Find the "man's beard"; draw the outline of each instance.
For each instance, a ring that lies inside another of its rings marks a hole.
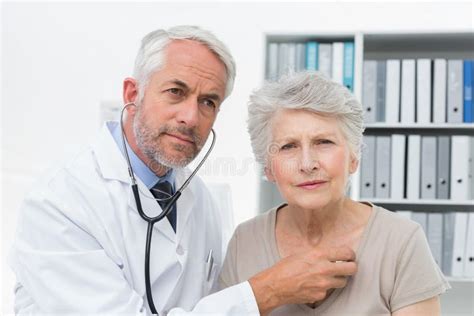
[[[151,161],[149,167],[153,170],[163,166],[170,168],[181,168],[189,164],[199,153],[203,146],[203,143],[200,137],[198,136],[193,128],[187,128],[183,126],[174,127],[164,124],[158,129],[153,129],[148,126],[141,110],[139,105],[133,122],[133,128],[138,147]],[[186,145],[174,143],[169,145],[176,151],[183,153],[184,157],[177,158],[167,155],[164,148],[164,144],[161,143],[162,137],[166,134],[183,135],[192,140],[193,144]]]

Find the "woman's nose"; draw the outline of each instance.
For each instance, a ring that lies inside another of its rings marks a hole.
[[[312,173],[318,170],[319,170],[320,166],[319,159],[317,151],[307,149],[303,149],[301,155],[300,167],[300,171],[306,173]]]

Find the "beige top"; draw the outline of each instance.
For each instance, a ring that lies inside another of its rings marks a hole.
[[[356,254],[358,265],[358,272],[350,278],[346,287],[342,289],[337,289],[320,305],[314,309],[306,305],[286,305],[274,310],[270,315],[388,315],[401,308],[438,295],[451,288],[431,255],[425,235],[420,225],[378,206],[374,206],[360,241]],[[246,280],[261,271],[273,265],[281,259],[276,242],[275,232],[276,214],[279,207],[270,210],[238,226],[230,242],[220,278],[220,286],[224,288]]]

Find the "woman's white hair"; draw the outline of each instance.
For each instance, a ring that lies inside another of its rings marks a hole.
[[[134,71],[134,77],[137,81],[138,85],[138,92],[137,103],[140,104],[144,96],[144,91],[149,82],[151,75],[156,71],[161,69],[165,63],[164,54],[165,50],[171,41],[176,40],[192,40],[201,43],[209,48],[224,64],[227,72],[226,97],[232,92],[236,73],[236,68],[234,60],[227,47],[215,35],[208,31],[196,26],[191,26],[183,25],[173,27],[167,30],[162,29],[153,31],[148,34],[142,39],[141,46],[136,57]]]
[[[248,106],[248,130],[250,135],[252,148],[258,162],[266,166],[268,155],[271,149],[272,136],[271,132],[272,126],[272,119],[279,110],[286,109],[301,109],[324,115],[338,117],[344,135],[348,143],[351,154],[359,161],[360,157],[364,127],[362,106],[348,89],[342,85],[334,82],[319,71],[305,71],[285,75],[275,82],[266,81],[262,87],[251,94]]]

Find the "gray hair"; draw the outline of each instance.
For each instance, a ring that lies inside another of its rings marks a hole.
[[[266,166],[269,151],[272,140],[271,129],[272,119],[280,109],[296,109],[307,110],[315,113],[337,117],[341,124],[342,131],[348,143],[351,154],[359,161],[362,144],[362,136],[364,129],[362,105],[346,87],[332,81],[319,71],[305,71],[285,75],[275,82],[265,82],[263,86],[251,94],[248,106],[248,129],[254,154],[258,162]]]
[[[164,59],[164,52],[171,41],[176,40],[184,40],[184,39],[196,41],[205,45],[222,61],[225,66],[227,74],[227,81],[225,95],[226,98],[232,91],[236,73],[236,66],[233,58],[225,44],[218,39],[212,33],[197,26],[176,26],[166,30],[161,29],[153,31],[148,34],[142,39],[141,46],[136,57],[134,71],[134,77],[138,83],[138,92],[137,103],[141,103],[144,96],[144,91],[152,74],[163,67]]]

